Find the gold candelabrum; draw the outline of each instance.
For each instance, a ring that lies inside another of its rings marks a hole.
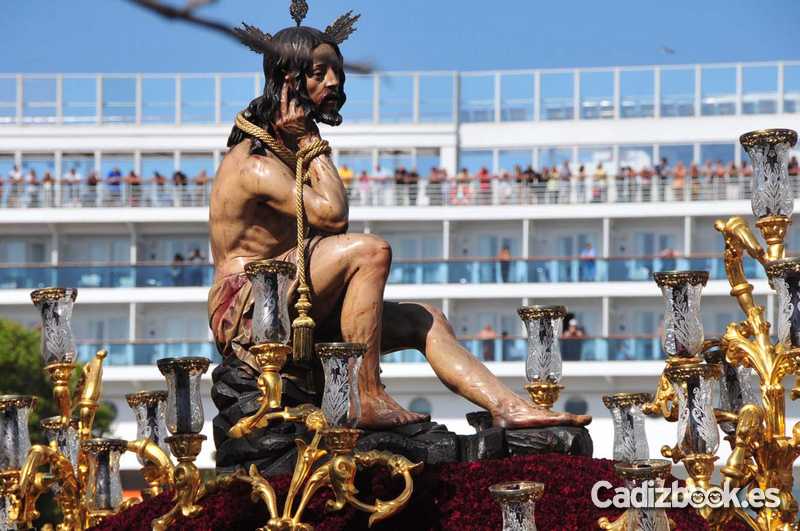
[[[253,415],[243,418],[228,431],[232,438],[244,437],[275,422],[301,423],[312,436],[310,441],[296,438],[297,458],[289,488],[281,510],[278,506],[278,498],[269,481],[261,475],[255,465],[234,475],[235,479],[252,485],[254,499],[260,498],[267,507],[269,518],[263,531],[313,531],[313,526],[302,522],[303,513],[316,492],[324,488],[331,488],[335,498],[327,502],[326,511],[339,511],[348,504],[370,514],[369,525],[389,518],[407,506],[413,491],[413,474],[422,468],[422,463],[413,463],[404,457],[383,451],[356,451],[356,444],[362,432],[356,428],[360,412],[358,384],[358,370],[367,345],[352,343],[317,344],[315,349],[323,367],[325,382],[321,408],[308,404],[282,408],[282,386],[281,373],[292,351],[288,343],[289,325],[287,287],[295,275],[294,265],[279,261],[265,260],[246,264],[245,271],[253,285],[254,303],[252,335],[256,343],[249,349],[260,371],[257,386],[261,392],[260,407]],[[358,470],[380,465],[386,467],[392,476],[403,477],[404,489],[393,500],[377,500],[372,505],[359,500],[354,482]]]
[[[739,518],[753,529],[764,531],[797,529],[798,505],[792,494],[793,479],[792,465],[800,453],[800,422],[794,425],[790,434],[786,433],[785,419],[786,395],[783,379],[791,374],[797,378],[790,399],[800,398],[800,287],[800,258],[785,258],[784,242],[793,208],[793,192],[787,169],[789,152],[798,139],[795,131],[771,128],[741,135],[740,142],[753,161],[752,207],[757,227],[766,245],[761,244],[745,220],[737,216],[714,224],[724,239],[724,265],[732,294],[746,317],[742,321],[729,323],[722,338],[704,340],[699,314],[700,291],[708,279],[707,271],[658,272],[654,276],[666,299],[663,346],[668,358],[653,400],[642,407],[644,412],[678,424],[678,442],[674,447],[664,446],[661,453],[676,463],[683,462],[688,473],[687,486],[706,490],[713,487],[711,480],[719,442],[718,425],[726,435],[732,451],[720,472],[723,486],[751,489],[776,489],[778,503],[747,509],[731,506],[698,508],[712,529],[721,529],[734,518]],[[753,298],[753,287],[746,279],[744,261],[747,255],[763,267],[778,298],[777,322],[774,331],[765,317],[765,310]],[[711,402],[711,387],[718,379],[720,387],[720,404],[716,409]],[[754,373],[758,381],[758,393],[751,389],[750,376]]]
[[[39,497],[51,489],[64,519],[54,527],[60,531],[79,531],[98,524],[105,518],[139,501],[135,498],[123,501],[119,473],[119,456],[126,451],[134,452],[142,463],[149,486],[146,495],[154,495],[173,485],[173,467],[169,457],[153,437],[143,437],[133,441],[93,438],[93,426],[102,393],[103,363],[108,353],[102,349],[83,367],[74,391],[70,391],[70,380],[77,367],[75,345],[70,321],[77,290],[66,288],[46,288],[32,292],[31,297],[42,316],[42,337],[41,350],[47,372],[53,385],[53,396],[60,415],[41,420],[41,428],[47,437],[48,444],[30,445],[28,418],[37,401],[35,397],[17,396],[0,396],[0,421],[3,433],[12,434],[0,442],[0,529],[31,528],[39,515],[36,506]],[[139,401],[153,403],[151,393],[139,393]],[[151,421],[149,426],[156,426],[157,422]]]

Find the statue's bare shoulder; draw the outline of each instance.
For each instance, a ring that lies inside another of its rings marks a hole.
[[[285,194],[283,189],[292,182],[292,177],[286,165],[269,151],[265,154],[251,153],[252,140],[248,139],[241,142],[229,151],[220,169],[220,182],[227,192],[246,200],[258,197],[268,200],[276,195],[281,197]]]

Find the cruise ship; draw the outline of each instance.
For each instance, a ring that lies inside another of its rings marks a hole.
[[[565,387],[555,408],[595,416],[590,428],[597,457],[612,457],[612,423],[600,397],[615,391],[653,391],[664,363],[659,334],[664,305],[651,273],[671,269],[706,269],[711,275],[701,303],[706,337],[717,336],[728,322],[741,318],[723,271],[721,237],[713,228],[714,220],[738,214],[752,219],[744,154],[736,139],[746,131],[774,127],[800,129],[800,62],[780,62],[473,72],[388,72],[348,76],[343,126],[321,130],[333,149],[333,159],[350,182],[350,231],[378,234],[392,244],[393,262],[385,296],[388,300],[419,301],[437,306],[447,315],[461,341],[508,385],[523,394],[525,342],[517,307],[530,304],[565,304],[581,332],[563,340]],[[83,361],[100,348],[108,349],[103,398],[115,406],[114,436],[135,438],[135,422],[123,395],[165,385],[154,363],[162,357],[198,355],[220,360],[210,340],[206,304],[212,274],[208,238],[208,192],[235,115],[263,89],[263,77],[257,73],[208,74],[21,74],[0,76],[0,316],[34,327],[40,322],[28,295],[33,289],[51,285],[79,288],[73,323]],[[384,358],[383,377],[390,393],[404,406],[427,413],[457,433],[472,432],[463,415],[477,408],[446,390],[418,352],[398,352]],[[647,419],[651,456],[675,440],[675,426],[658,419]],[[773,317],[776,301],[762,271],[750,262],[748,270],[758,303]],[[209,370],[205,382],[206,443],[197,465],[214,468]],[[137,460],[127,455],[121,461],[126,485],[137,484]],[[516,169],[556,168],[559,176],[546,181]],[[788,237],[789,253],[800,248],[800,230]],[[800,411],[792,404],[786,416],[790,425],[800,419]],[[679,162],[687,169],[686,177],[676,177]],[[689,169],[694,162],[702,168],[695,178]]]

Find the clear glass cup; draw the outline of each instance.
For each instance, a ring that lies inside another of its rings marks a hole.
[[[167,456],[171,453],[165,439],[169,436],[166,423],[166,415],[168,396],[168,391],[143,391],[126,395],[126,400],[133,411],[137,422],[137,440],[149,439],[163,450]],[[145,465],[146,461],[137,455],[140,464]]]
[[[98,438],[81,441],[81,448],[88,461],[88,474],[86,483],[88,487],[85,492],[85,499],[88,509],[94,511],[102,511],[115,510],[122,501],[122,491],[119,467],[119,461],[121,454],[127,450],[127,442],[123,440]]]
[[[791,148],[797,143],[797,132],[787,129],[769,129],[749,132],[740,136],[740,143],[751,159],[753,172],[753,193],[751,203],[753,214],[759,219],[771,216],[791,216],[793,209],[793,192],[788,169],[788,165],[791,154]]]
[[[245,265],[245,272],[251,282],[254,305],[252,321],[252,344],[271,343],[288,344],[291,331],[291,326],[288,295],[289,289],[296,276],[296,266],[288,262],[275,260],[264,260],[249,263]]]
[[[40,426],[47,440],[50,445],[55,445],[59,452],[70,460],[74,470],[77,470],[78,462],[79,438],[79,423],[78,419],[72,419],[68,425],[64,426],[61,422],[61,416],[47,418],[40,420]]]
[[[566,308],[562,306],[527,306],[518,309],[518,314],[524,323],[527,331],[528,354],[526,360],[526,376],[529,382],[537,382],[558,384],[562,376],[562,360],[560,346],[560,338],[563,327],[563,320],[566,315]]]
[[[363,356],[366,351],[366,345],[357,343],[321,343],[316,345],[316,352],[322,364],[325,381],[321,407],[329,427],[334,428],[356,428],[360,415],[360,401],[358,385],[358,374]]]
[[[649,448],[645,428],[645,416],[641,406],[652,401],[652,396],[646,393],[617,393],[601,397],[604,404],[611,412],[614,428],[613,457],[615,461],[628,463],[638,460],[647,459],[649,455]]]
[[[657,284],[661,289],[665,300],[664,329],[661,343],[667,356],[688,357],[696,357],[701,353],[704,340],[704,334],[700,311],[700,302],[703,288],[707,283],[709,275],[707,271],[670,271],[654,273],[654,278]]]
[[[0,399],[0,471],[19,470],[23,467],[31,446],[28,423],[30,414],[37,402],[36,396],[2,395]]]
[[[31,298],[40,313],[42,322],[41,343],[41,354],[45,365],[56,363],[74,363],[76,355],[75,341],[71,326],[72,313],[78,290],[71,288],[45,288],[31,292]]]
[[[787,348],[800,348],[800,258],[795,257],[771,261],[765,268],[771,285],[776,292],[778,301],[778,310],[776,318],[777,340]]]
[[[544,484],[527,481],[516,481],[492,485],[489,489],[490,493],[494,499],[501,507],[503,522],[502,531],[536,531],[535,514],[535,504],[542,496],[544,492]]]
[[[173,435],[198,434],[202,430],[204,422],[204,415],[200,385],[202,376],[208,369],[210,362],[208,358],[200,357],[187,357],[185,358],[167,358],[158,360],[157,364],[159,369],[166,379],[168,393],[166,411],[166,422],[169,432]]]
[[[669,461],[660,459],[636,460],[632,463],[615,463],[615,470],[619,476],[623,478],[625,487],[630,490],[644,486],[648,488],[662,488],[670,478],[671,465]],[[669,520],[665,510],[661,508],[631,507],[624,513],[627,520],[625,530],[670,531]]]
[[[722,411],[736,413],[746,404],[761,405],[761,400],[753,385],[755,374],[753,370],[742,365],[735,367],[728,363],[722,351],[717,347],[704,352],[706,363],[720,365],[719,392],[718,408]],[[736,423],[727,421],[720,421],[719,426],[723,433],[731,436],[735,435]]]
[[[675,392],[679,408],[677,426],[677,444],[683,455],[687,456],[695,454],[716,454],[719,446],[719,432],[713,405],[713,391],[716,381],[720,377],[721,369],[720,365],[704,364],[668,367],[665,371],[665,375],[672,385]]]

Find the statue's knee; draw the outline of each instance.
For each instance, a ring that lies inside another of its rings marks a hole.
[[[391,264],[392,255],[391,248],[388,242],[381,238],[373,235],[362,235],[355,251],[357,259],[360,265],[374,269],[380,269],[388,272]]]

